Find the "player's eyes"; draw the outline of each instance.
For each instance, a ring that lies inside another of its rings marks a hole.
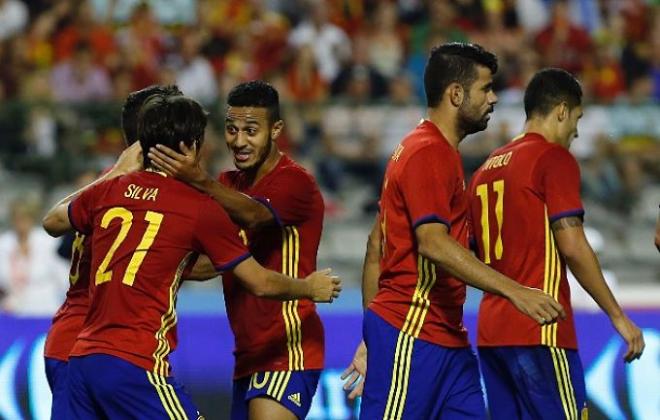
[[[229,134],[233,135],[237,133],[237,129],[235,127],[229,126],[225,128],[227,129],[226,130]]]
[[[253,136],[257,134],[257,130],[253,128],[250,128],[246,130],[247,134],[251,136]]]

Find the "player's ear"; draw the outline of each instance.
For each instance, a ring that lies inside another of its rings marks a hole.
[[[567,103],[565,102],[561,102],[557,107],[557,117],[559,122],[562,122],[569,118],[570,112],[570,110]]]
[[[455,82],[448,85],[447,92],[452,105],[458,107],[462,105],[464,99],[465,93],[463,86],[459,83]]]
[[[283,120],[279,120],[275,122],[271,128],[271,137],[273,140],[278,138],[281,134],[283,130],[284,124]]]

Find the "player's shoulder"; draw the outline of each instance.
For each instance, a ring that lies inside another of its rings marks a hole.
[[[553,143],[547,142],[543,147],[539,149],[539,161],[549,164],[560,163],[566,163],[573,164],[577,165],[577,161],[574,155],[566,147]]]
[[[455,152],[444,136],[436,126],[430,121],[426,120],[422,120],[415,128],[406,135],[400,145],[395,151],[401,154],[401,156],[412,155],[418,153],[438,152],[442,153],[451,151]]]
[[[303,186],[313,187],[317,187],[317,182],[313,174],[300,164],[287,155],[283,154],[281,160],[273,171],[272,175],[273,179],[278,179],[295,181],[295,184]]]

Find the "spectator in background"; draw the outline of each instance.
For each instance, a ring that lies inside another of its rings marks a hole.
[[[323,81],[314,58],[314,51],[312,46],[308,45],[304,45],[294,52],[294,57],[286,72],[286,87],[285,91],[287,99],[297,102],[307,103],[312,102],[318,102],[326,98],[327,90],[327,84]]]
[[[396,5],[391,2],[381,2],[376,9],[372,27],[367,36],[369,62],[372,67],[385,77],[390,78],[396,75],[401,69],[405,55],[405,43],[404,45],[405,33],[398,27],[398,19]]]
[[[590,59],[592,44],[589,34],[582,28],[571,22],[568,0],[555,0],[552,6],[552,17],[550,22],[535,38],[535,45],[544,60],[544,66],[562,68],[574,74],[580,74]]]
[[[0,75],[0,83],[3,87],[3,92],[6,99],[14,99],[18,94],[20,89],[21,79],[25,75],[26,67],[25,57],[21,48],[23,43],[21,37],[16,37],[3,42],[0,41]]]
[[[409,43],[407,47],[408,55],[406,63],[406,70],[413,75],[423,75],[428,56],[428,52],[433,46],[448,42],[468,42],[468,36],[464,28],[458,25],[458,16],[455,5],[448,1],[432,1],[428,3],[428,12],[422,14],[422,20],[413,25],[410,31]],[[420,101],[425,99],[423,77],[413,77],[414,90]]]
[[[396,147],[406,135],[415,128],[424,116],[424,109],[419,102],[413,92],[412,79],[411,75],[401,72],[390,79],[388,89],[390,99],[378,108],[381,114],[379,136],[380,140],[378,153],[380,170],[384,172],[387,162],[390,158]]]
[[[307,154],[317,142],[319,138],[320,126],[323,115],[324,102],[327,97],[328,90],[327,85],[321,77],[314,56],[313,48],[307,44],[294,52],[293,62],[288,66],[284,76],[283,87],[281,91],[283,100],[287,132],[290,136],[293,143],[297,146],[297,150],[303,154]]]
[[[197,31],[189,30],[181,37],[181,62],[176,71],[176,83],[184,94],[193,98],[206,105],[213,103],[218,98],[218,87],[215,74],[209,61],[200,52],[200,46],[201,40]]]
[[[4,40],[21,32],[26,26],[28,22],[28,10],[25,4],[19,0],[0,0],[0,41]]]
[[[333,81],[331,87],[331,92],[333,96],[352,95],[349,91],[354,85],[356,74],[363,78],[363,80],[366,84],[368,100],[374,100],[382,98],[387,94],[387,79],[377,70],[371,65],[369,59],[371,46],[368,39],[363,35],[356,35],[353,40],[353,45],[352,58],[342,67],[337,76]]]
[[[166,33],[159,22],[155,18],[149,5],[142,3],[133,10],[128,26],[118,31],[116,35],[116,40],[120,50],[121,59],[130,70],[132,75],[133,91],[152,84],[156,84],[159,80],[159,69],[168,39]]]
[[[12,314],[26,316],[50,316],[56,311],[66,291],[67,265],[57,254],[58,241],[48,236],[36,223],[38,205],[24,199],[18,199],[11,204],[11,230],[0,235],[0,288],[5,293],[0,305],[1,310]]]
[[[322,121],[322,144],[324,152],[323,159],[319,161],[319,179],[321,184],[331,194],[330,201],[339,193],[347,174],[359,177],[364,183],[370,187],[370,196],[364,206],[371,206],[379,194],[382,176],[379,157],[380,145],[380,127],[382,123],[381,115],[377,107],[370,105],[370,83],[368,71],[362,67],[357,67],[353,70],[344,94],[338,99],[338,103],[326,108]]]
[[[309,0],[309,7],[311,8],[309,19],[302,22],[294,28],[289,37],[289,44],[294,47],[298,48],[304,45],[308,45],[313,48],[320,73],[325,82],[329,82],[335,79],[340,69],[342,62],[349,58],[351,50],[351,41],[344,31],[337,26],[329,22],[327,6],[324,0]]]
[[[53,68],[51,76],[51,84],[53,88],[54,99],[60,101],[77,103],[98,100],[106,100],[110,98],[112,94],[110,78],[105,69],[93,63],[92,56],[88,43],[80,42],[76,46],[72,57]]]
[[[588,65],[585,71],[585,80],[591,96],[598,102],[607,104],[613,102],[625,93],[626,86],[624,73],[620,63],[616,46],[612,46],[610,40],[604,39],[596,44],[593,65]]]
[[[77,45],[82,42],[86,42],[89,46],[95,63],[109,69],[115,69],[118,65],[117,50],[113,34],[108,27],[99,22],[95,21],[91,4],[89,0],[81,2],[77,8],[70,13],[71,17],[67,19],[69,21],[64,28],[58,31],[54,39],[54,49],[56,61],[64,61],[72,56]]]

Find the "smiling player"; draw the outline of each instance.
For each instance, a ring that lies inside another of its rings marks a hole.
[[[280,117],[279,95],[273,87],[263,81],[251,81],[235,86],[228,95],[225,124],[225,137],[237,170],[221,173],[218,183],[211,178],[192,160],[192,151],[182,146],[183,154],[162,147],[152,150],[150,157],[161,170],[185,180],[215,198],[227,211],[234,221],[245,229],[243,234],[253,256],[267,268],[291,275],[304,275],[314,270],[323,221],[324,205],[316,182],[308,172],[279,150],[276,141],[282,132],[284,124]],[[304,419],[309,410],[323,366],[324,352],[324,334],[322,325],[313,303],[304,299],[279,303],[251,296],[231,275],[224,275],[223,280],[227,312],[236,341],[232,419]]]

